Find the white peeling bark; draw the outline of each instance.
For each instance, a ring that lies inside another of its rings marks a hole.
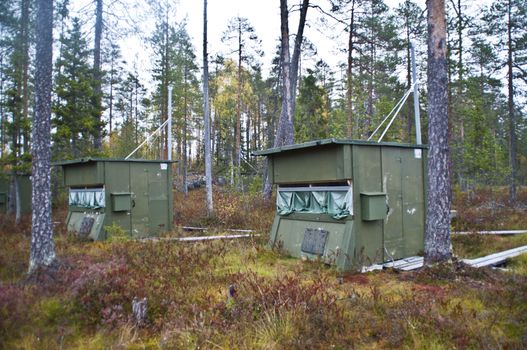
[[[50,163],[51,157],[50,136],[52,66],[52,48],[53,0],[37,0],[36,47],[35,100],[35,112],[32,129],[32,158],[32,232],[29,268],[29,274],[39,267],[48,267],[53,265],[56,261],[51,213],[51,172]]]

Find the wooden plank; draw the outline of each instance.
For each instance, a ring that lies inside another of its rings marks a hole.
[[[452,234],[457,234],[462,235],[473,234],[494,235],[507,235],[526,234],[527,230],[502,230],[500,231],[453,231]]]
[[[261,234],[240,234],[236,235],[227,235],[207,236],[185,237],[161,237],[143,238],[138,241],[147,242],[173,241],[184,242],[198,242],[214,240],[225,240],[247,238],[257,237]]]
[[[527,253],[527,246],[523,246],[492,254],[482,257],[474,259],[463,259],[462,261],[471,266],[476,267],[491,266],[498,265],[502,263],[511,258],[518,256],[522,254]]]
[[[473,267],[495,266],[503,263],[507,260],[525,253],[527,253],[527,245],[519,247],[473,259],[462,259],[461,261]],[[414,256],[416,257],[411,257],[381,264],[375,264],[361,269],[361,272],[367,272],[384,268],[394,268],[399,270],[408,271],[414,270],[422,267],[424,263],[423,257]]]
[[[207,231],[208,229],[209,228],[198,227],[184,226],[181,228],[185,231]]]
[[[209,229],[210,228],[204,227],[199,227],[185,226],[180,227],[185,231],[208,231]],[[238,232],[250,233],[255,231],[254,230],[246,229],[225,229],[219,231]]]
[[[415,269],[422,266],[423,264],[423,257],[413,256],[415,257],[410,257],[398,260],[391,262],[384,263],[383,266],[386,267],[394,268],[398,269],[405,270],[405,271]]]

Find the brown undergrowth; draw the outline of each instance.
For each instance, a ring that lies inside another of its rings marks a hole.
[[[63,225],[56,225],[56,245],[62,268],[56,280],[37,284],[24,283],[29,247],[29,225],[27,220],[17,228],[12,222],[2,221],[0,232],[0,349],[313,349],[400,348],[412,349],[489,348],[526,348],[527,339],[527,259],[517,258],[510,264],[508,272],[471,268],[460,263],[445,264],[410,272],[381,271],[358,275],[349,273],[343,274],[323,264],[298,260],[264,248],[265,237],[243,241],[213,242],[193,244],[166,241],[144,243],[125,240],[110,242],[84,242],[66,234]],[[274,212],[268,205],[221,193],[218,200],[216,221],[207,223],[217,230],[234,227],[267,231]],[[183,204],[175,209],[180,225],[203,224],[202,193],[192,191],[186,203],[196,211],[196,219]],[[134,326],[131,304],[134,298],[148,298],[147,325],[140,328]],[[472,254],[488,245],[480,243],[472,252],[473,236],[454,241],[455,251]]]

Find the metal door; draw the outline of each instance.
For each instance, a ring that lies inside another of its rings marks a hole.
[[[166,164],[156,171],[151,171],[149,174],[149,216],[150,230],[149,234],[155,234],[169,229],[169,214],[168,216],[169,208],[167,186],[167,181],[169,181],[167,174],[168,172]]]
[[[148,182],[148,170],[140,164],[130,164],[130,177],[131,181],[132,203],[131,217],[132,227],[132,237],[135,238],[145,237],[149,235],[149,205]]]
[[[403,212],[403,199],[402,186],[403,160],[400,149],[383,147],[382,152],[383,191],[387,193],[387,216],[384,222],[384,226],[383,230],[384,234],[384,260],[387,261],[394,259],[399,259],[404,257]]]

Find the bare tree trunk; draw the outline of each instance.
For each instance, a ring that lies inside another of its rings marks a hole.
[[[445,4],[444,0],[428,0],[428,115],[429,123],[428,127],[429,141],[428,168],[428,195],[424,252],[426,264],[451,259],[450,218],[451,199],[450,195],[451,185],[450,181],[448,137],[448,104],[447,87],[448,81],[446,51],[447,47],[446,34],[446,27]]]
[[[241,166],[240,162],[241,156],[241,104],[242,82],[241,66],[242,64],[242,51],[243,47],[242,42],[242,34],[241,21],[242,20],[238,19],[238,56],[237,79],[237,98],[236,115],[235,138],[235,143],[234,160],[233,165],[235,169],[235,175],[234,173],[235,180],[234,182],[237,189],[241,189]]]
[[[103,134],[101,125],[102,103],[102,87],[101,55],[101,45],[103,25],[103,0],[96,0],[96,12],[94,44],[94,65],[93,63],[94,71],[95,88],[96,100],[96,108],[98,108],[97,115],[97,123],[94,141],[94,148],[99,151],[102,147],[102,134]]]
[[[50,140],[51,99],[52,77],[52,52],[53,0],[37,0],[36,47],[35,63],[36,68],[35,79],[35,112],[32,130],[32,157],[32,234],[29,267],[30,274],[40,267],[50,267],[56,263],[51,212],[51,180],[50,161],[51,157]]]
[[[517,200],[516,178],[517,168],[517,151],[516,120],[516,115],[514,105],[513,64],[512,30],[511,15],[511,9],[512,7],[511,0],[509,0],[507,4],[508,8],[507,9],[508,20],[507,25],[507,42],[508,58],[507,62],[508,74],[508,102],[509,124],[509,160],[511,171],[510,175],[509,196],[509,201],[513,203]]]
[[[204,0],[204,20],[203,43],[203,84],[204,106],[204,142],[205,164],[206,190],[207,213],[209,217],[213,217],[212,177],[212,158],[211,151],[210,128],[210,119],[209,96],[209,82],[208,63],[207,40],[207,0]]]
[[[298,67],[304,28],[309,4],[309,0],[303,0],[300,12],[300,18],[295,43],[292,61],[290,57],[289,42],[288,9],[287,0],[280,0],[281,28],[281,55],[282,77],[282,104],[280,116],[274,141],[274,147],[278,147],[294,143],[294,122],[295,100],[298,77]],[[268,173],[266,174],[263,192],[264,198],[270,198],[272,191],[272,185],[269,181]]]
[[[357,0],[352,0],[348,42],[347,69],[347,91],[346,98],[348,113],[348,121],[347,134],[348,138],[353,138],[354,133],[353,112],[352,95],[353,97],[353,78],[352,74],[353,64],[354,37],[355,27],[355,1]]]
[[[183,163],[182,175],[183,181],[183,191],[185,196],[188,195],[187,176],[188,161],[187,156],[188,152],[187,151],[187,116],[188,112],[187,108],[188,104],[187,97],[187,78],[188,70],[186,65],[184,71],[184,119],[182,140],[183,150],[183,159],[182,157]]]
[[[22,0],[22,6],[21,21],[22,27],[21,32],[22,44],[22,92],[22,119],[26,121],[29,117],[29,68],[29,42],[30,44],[29,29],[30,20],[29,15],[29,0]],[[22,131],[24,153],[28,152],[30,142],[27,128],[24,127]]]
[[[19,177],[16,173],[14,177],[15,195],[16,208],[15,213],[15,223],[17,226],[20,222],[21,218],[21,207],[20,186],[20,182]]]

